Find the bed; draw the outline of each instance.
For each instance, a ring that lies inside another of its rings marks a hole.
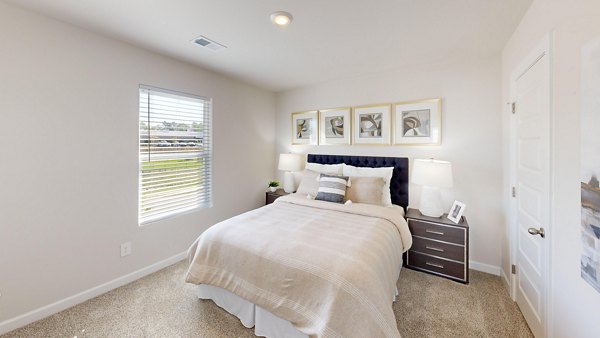
[[[402,264],[402,253],[409,249],[413,241],[403,216],[408,203],[408,162],[406,158],[384,157],[323,155],[308,154],[307,162],[327,165],[344,163],[355,167],[394,168],[389,184],[392,207],[357,203],[348,205],[308,199],[303,194],[292,194],[280,198],[272,204],[234,217],[210,228],[197,239],[189,250],[189,267],[186,277],[187,282],[198,284],[198,298],[212,300],[228,312],[238,317],[245,327],[254,327],[256,336],[275,337],[400,337],[391,305],[397,295],[396,283]]]

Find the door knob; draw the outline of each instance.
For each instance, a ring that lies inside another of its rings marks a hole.
[[[545,236],[545,232],[543,227],[541,227],[538,229],[532,227],[528,229],[528,233],[532,235],[540,235],[543,239]]]

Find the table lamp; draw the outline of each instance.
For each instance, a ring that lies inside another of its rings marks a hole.
[[[451,188],[453,184],[452,166],[450,162],[431,159],[415,159],[413,165],[412,173],[411,177],[412,183],[422,186],[421,196],[419,210],[424,215],[432,217],[438,217],[442,216],[445,210],[442,203],[440,188]]]
[[[284,182],[283,187],[285,192],[290,193],[295,192],[295,185],[294,178],[292,172],[302,170],[303,160],[303,156],[299,154],[281,153],[279,159],[278,170],[285,171]]]

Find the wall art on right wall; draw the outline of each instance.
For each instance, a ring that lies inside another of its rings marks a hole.
[[[581,99],[581,216],[582,247],[581,260],[581,277],[600,293],[600,188],[599,184],[600,170],[600,134],[597,129],[600,124],[600,39],[596,39],[582,48]]]
[[[394,144],[399,145],[437,145],[441,144],[441,99],[432,99],[398,103],[394,104],[394,120],[393,124],[394,128]]]

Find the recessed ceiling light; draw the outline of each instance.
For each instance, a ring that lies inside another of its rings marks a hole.
[[[289,25],[293,19],[292,15],[290,13],[283,11],[279,11],[271,14],[270,18],[272,23],[277,26],[280,27],[285,27]]]

